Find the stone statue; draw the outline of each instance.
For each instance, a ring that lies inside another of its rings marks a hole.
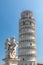
[[[7,57],[11,58],[15,58],[16,56],[16,43],[14,37],[13,37],[9,39],[7,39],[6,44],[7,56]]]

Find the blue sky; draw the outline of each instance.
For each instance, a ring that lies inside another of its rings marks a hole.
[[[34,14],[34,15],[36,22],[36,40],[37,54],[37,62],[40,63],[38,62],[43,63],[43,0],[0,0],[0,64],[4,64],[3,63],[2,59],[5,57],[5,48],[4,50],[5,46],[5,43],[6,39],[10,37],[15,36],[15,37],[18,42],[18,25],[20,17],[20,13],[25,10],[31,10]]]

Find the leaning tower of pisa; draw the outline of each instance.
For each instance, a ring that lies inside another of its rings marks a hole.
[[[20,59],[19,63],[17,64],[20,65],[36,65],[36,29],[34,16],[32,12],[30,11],[23,11],[21,14],[21,19],[19,21],[19,43],[18,47],[19,51],[18,52],[18,56]]]

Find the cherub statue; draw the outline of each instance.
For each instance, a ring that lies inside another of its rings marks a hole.
[[[14,37],[13,37],[9,39],[8,38],[6,43],[6,47],[8,54],[7,52],[8,56],[8,57],[13,58],[16,56],[16,45]]]

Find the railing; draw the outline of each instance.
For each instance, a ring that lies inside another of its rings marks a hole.
[[[36,51],[36,47],[32,46],[33,47],[26,46],[28,47],[18,47],[18,48],[23,50],[24,49],[33,49],[34,50],[35,49]]]
[[[27,54],[23,55],[18,55],[18,57],[23,57],[21,56],[26,57],[24,56],[32,57],[36,57],[36,54]]]
[[[33,39],[28,39],[30,40],[23,40],[19,41],[19,45],[20,44],[24,42],[31,42],[35,43],[37,41]]]
[[[30,29],[35,31],[35,27],[34,26],[26,25],[25,26],[21,26],[19,27],[19,31],[22,29],[28,29],[29,30]]]
[[[25,30],[27,29],[24,30],[23,28],[20,32],[19,30],[19,34],[30,33],[34,33],[35,35],[35,31],[30,29]]]
[[[19,23],[20,25],[23,21],[27,21],[30,22],[31,21],[35,26],[35,19],[31,19],[27,17],[28,18],[23,19],[23,18],[18,21],[20,21]]]

